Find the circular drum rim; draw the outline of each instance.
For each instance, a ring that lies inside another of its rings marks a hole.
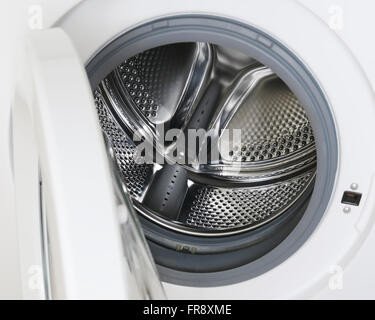
[[[202,40],[222,44],[230,43],[237,48],[250,54],[261,62],[271,67],[292,90],[303,104],[311,122],[314,132],[318,133],[316,141],[318,156],[318,164],[315,188],[310,202],[306,211],[301,220],[293,230],[293,238],[298,242],[279,253],[278,245],[272,253],[280,263],[298,249],[310,235],[321,219],[332,193],[337,167],[338,157],[337,136],[333,118],[327,101],[323,92],[310,72],[296,56],[276,40],[254,27],[225,18],[199,15],[180,15],[155,20],[137,27],[119,37],[101,51],[87,64],[88,75],[94,87],[97,75],[93,76],[98,69],[105,70],[104,64],[118,65],[114,52],[122,57],[132,56],[136,47],[138,52],[159,45],[182,41],[197,41]],[[217,285],[218,281],[222,284],[237,282],[261,274],[275,264],[264,261],[263,267],[259,268],[262,258],[257,258],[258,265],[257,270],[252,269],[250,262],[239,268],[213,273],[208,276],[201,277],[195,273],[175,270],[161,265],[159,269],[164,280],[175,283],[202,286]],[[240,268],[244,272],[242,267],[249,268],[248,273],[242,276],[237,273]],[[143,48],[139,48],[141,39]],[[219,281],[218,276],[223,277]]]

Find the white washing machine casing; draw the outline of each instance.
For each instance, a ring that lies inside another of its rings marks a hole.
[[[224,298],[239,299],[288,298],[375,298],[375,278],[370,272],[375,263],[372,254],[375,244],[373,228],[375,203],[373,177],[375,169],[375,152],[371,146],[373,142],[373,124],[375,120],[375,102],[374,98],[375,78],[374,57],[375,47],[365,37],[366,30],[361,30],[363,23],[353,5],[343,0],[330,4],[325,1],[203,1],[158,1],[157,6],[145,1],[105,1],[92,0],[82,2],[67,12],[62,11],[55,25],[63,30],[70,39],[79,57],[82,70],[92,57],[119,35],[145,23],[163,17],[191,14],[223,17],[251,25],[268,34],[284,45],[304,63],[319,84],[330,106],[335,123],[338,142],[338,162],[335,182],[329,204],[319,224],[307,241],[289,258],[273,269],[255,278],[226,286],[198,288],[167,283],[163,284],[167,297],[174,299],[219,299]],[[341,203],[342,194],[354,183],[358,185],[357,192],[362,193],[362,199],[359,206],[350,206],[350,213],[343,213],[345,205]],[[332,11],[342,8],[342,29],[334,31],[330,27]],[[363,1],[361,9],[370,13],[375,6],[369,1]],[[331,285],[339,275],[342,286]]]

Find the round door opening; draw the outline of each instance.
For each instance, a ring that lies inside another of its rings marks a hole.
[[[213,285],[231,283],[255,276],[272,268],[295,251],[314,229],[325,209],[325,201],[319,202],[314,190],[316,184],[322,185],[324,179],[332,183],[335,172],[324,164],[337,161],[330,158],[321,166],[320,149],[336,143],[335,134],[315,137],[316,129],[320,134],[325,127],[334,132],[333,121],[326,123],[316,121],[319,112],[329,112],[325,100],[321,111],[308,98],[322,94],[314,82],[302,86],[295,69],[269,57],[270,49],[244,50],[226,41],[202,41],[203,36],[197,36],[197,41],[173,41],[166,31],[166,38],[157,47],[153,41],[134,50],[134,41],[129,41],[126,34],[104,49],[86,66],[92,84],[101,127],[114,156],[120,175],[139,217],[142,227],[163,280],[186,285]],[[262,264],[265,257],[273,254],[279,257]],[[331,192],[329,183],[325,183],[325,188],[317,192]],[[308,228],[298,228],[302,220],[307,221]],[[330,170],[326,176],[318,176],[319,171]],[[288,250],[277,250],[286,245]],[[313,95],[304,93],[317,90]],[[120,52],[128,52],[121,57]],[[148,42],[140,37],[139,41]]]

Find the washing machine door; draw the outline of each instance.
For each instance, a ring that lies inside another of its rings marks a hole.
[[[163,291],[150,254],[125,189],[116,179],[116,168],[112,166],[98,122],[92,94],[85,71],[68,36],[61,29],[49,29],[32,33],[29,48],[29,53],[34,95],[30,114],[35,136],[36,148],[39,160],[40,199],[42,216],[42,233],[45,234],[43,245],[46,279],[48,283],[47,297],[62,299],[111,298],[163,298]]]

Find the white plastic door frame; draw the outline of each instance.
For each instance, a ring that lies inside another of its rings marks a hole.
[[[130,292],[134,290],[128,284],[120,233],[120,228],[107,157],[97,118],[92,95],[84,69],[69,39],[61,29],[48,29],[36,32],[32,35],[29,47],[35,94],[32,110],[39,158],[39,164],[43,186],[48,228],[52,299],[126,299],[131,297]]]

